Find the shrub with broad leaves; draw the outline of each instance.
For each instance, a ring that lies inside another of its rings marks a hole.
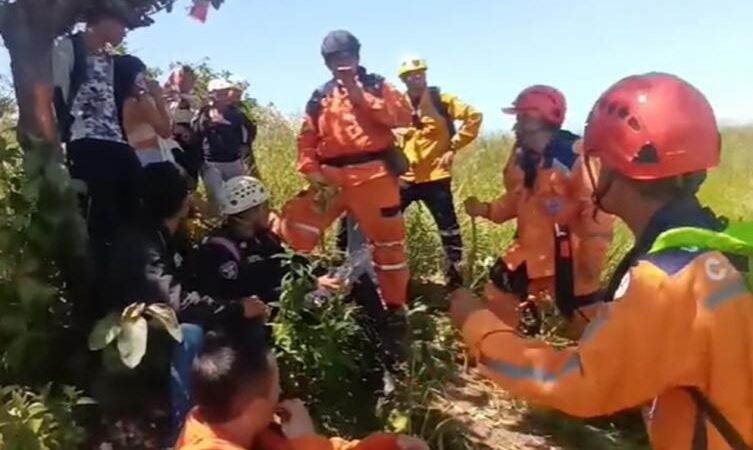
[[[112,356],[115,351],[123,365],[130,369],[137,367],[146,354],[149,326],[165,329],[176,342],[182,342],[182,333],[175,312],[168,305],[157,303],[148,305],[144,303],[133,303],[120,312],[112,312],[98,322],[89,336],[89,349],[93,351],[105,350],[106,354],[104,359],[106,364],[114,362]],[[110,344],[116,342],[116,351]]]

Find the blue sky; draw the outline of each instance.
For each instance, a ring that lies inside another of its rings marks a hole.
[[[230,0],[218,11],[212,11],[206,24],[197,23],[183,12],[189,1],[181,0],[172,14],[160,15],[152,27],[134,32],[129,38],[129,48],[151,66],[166,66],[173,60],[196,61],[208,56],[214,66],[237,73],[250,83],[251,94],[263,102],[272,102],[285,112],[299,113],[312,90],[328,78],[317,50],[324,34],[334,28],[347,28],[363,41],[362,64],[399,84],[394,70],[402,56],[416,53],[428,58],[430,82],[480,108],[486,115],[486,130],[509,129],[511,121],[499,112],[525,86],[537,83],[553,84],[566,94],[570,107],[567,124],[578,131],[597,95],[624,75],[655,70],[674,72],[698,86],[708,96],[722,122],[753,122],[753,0],[388,0],[364,2],[349,0]]]

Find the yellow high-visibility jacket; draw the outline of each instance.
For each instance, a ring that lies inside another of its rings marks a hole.
[[[410,164],[410,170],[402,177],[405,181],[413,183],[421,183],[449,178],[451,174],[450,170],[438,167],[437,163],[441,156],[448,151],[457,151],[468,145],[478,136],[483,117],[481,113],[452,95],[440,93],[441,101],[447,111],[449,118],[462,123],[452,137],[447,122],[432,100],[432,96],[428,88],[419,103],[418,109],[414,112],[420,122],[420,127],[415,123],[409,128],[401,129],[398,133],[398,141]]]

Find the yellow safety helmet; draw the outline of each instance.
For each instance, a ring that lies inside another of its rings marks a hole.
[[[403,60],[400,66],[399,71],[399,76],[401,77],[409,73],[419,71],[427,71],[428,67],[426,60],[422,58],[418,57],[411,57]]]

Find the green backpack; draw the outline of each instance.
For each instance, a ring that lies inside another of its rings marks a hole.
[[[724,231],[718,232],[704,229],[688,227],[673,229],[663,233],[658,237],[649,253],[653,254],[668,250],[692,247],[700,249],[716,250],[727,254],[746,257],[750,268],[753,269],[753,223],[730,224]],[[753,293],[753,271],[748,269],[745,278],[749,288]]]
[[[685,248],[689,247],[708,250],[716,250],[727,254],[747,257],[749,270],[744,274],[749,290],[753,293],[753,223],[730,224],[724,231],[719,232],[703,229],[688,227],[669,230],[658,237],[649,253],[657,253],[668,250]],[[747,445],[741,435],[724,416],[718,408],[695,387],[686,387],[687,391],[698,407],[724,438],[733,450],[749,450],[752,448]],[[695,436],[692,449],[701,448],[706,448],[705,437]]]

